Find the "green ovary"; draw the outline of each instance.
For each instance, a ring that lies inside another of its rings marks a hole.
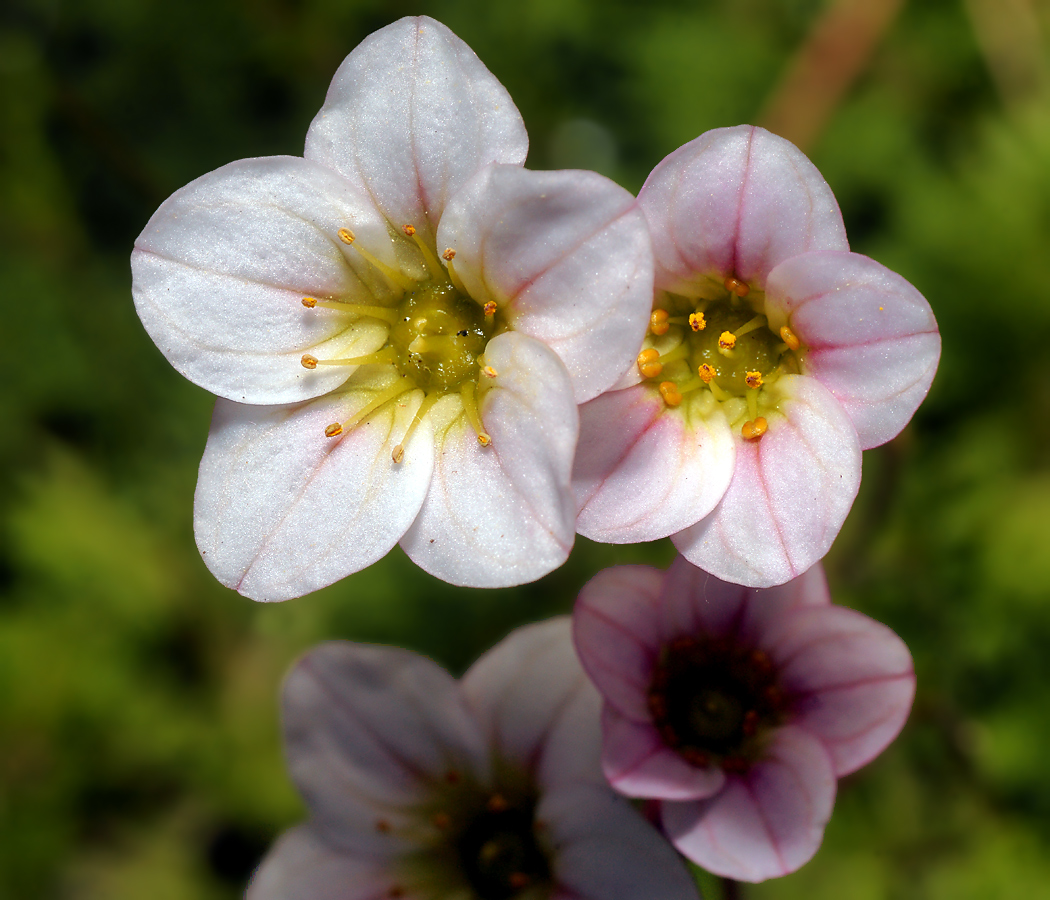
[[[706,328],[698,332],[689,331],[685,338],[689,349],[689,363],[694,375],[703,363],[712,366],[716,372],[715,380],[721,389],[730,395],[745,396],[749,389],[745,381],[746,373],[757,371],[768,377],[786,356],[793,356],[790,351],[780,352],[783,342],[765,324],[737,336],[735,347],[728,354],[719,351],[719,338],[724,331],[735,333],[755,317],[754,311],[746,304],[711,303],[705,311]]]

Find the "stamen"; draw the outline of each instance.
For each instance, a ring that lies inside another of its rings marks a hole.
[[[758,410],[758,394],[757,390],[749,390],[746,397],[749,416],[753,420],[757,418]]]
[[[780,328],[779,333],[785,344],[793,351],[798,350],[800,346],[800,342],[798,338],[786,324]]]
[[[763,383],[762,373],[759,371],[747,371],[745,377],[745,382],[748,388],[753,389],[757,389],[761,387]]]
[[[352,245],[356,239],[355,234],[347,229],[341,228],[338,232],[338,236],[342,242],[348,245]]]
[[[651,314],[649,326],[649,330],[655,335],[659,336],[665,334],[669,329],[669,313],[664,309],[654,309]]]
[[[498,371],[493,367],[489,365],[485,365],[481,370],[482,374],[489,378],[494,378],[498,376]]]
[[[726,278],[723,283],[726,290],[742,298],[747,296],[750,291],[749,285],[731,276]]]
[[[717,374],[715,368],[709,364],[705,363],[699,366],[698,371],[699,378],[706,384],[710,384]]]
[[[658,360],[661,365],[666,365],[671,362],[687,357],[689,353],[689,347],[685,341],[682,341],[668,352],[660,356]]]
[[[703,331],[706,327],[706,320],[703,312],[697,311],[690,314],[688,318],[690,327],[695,332]]]
[[[636,362],[642,376],[646,378],[653,378],[660,375],[663,368],[662,364],[658,361],[660,353],[654,348],[647,348],[639,353]]]
[[[417,389],[415,384],[408,378],[401,378],[397,382],[379,394],[344,423],[332,423],[326,427],[325,432],[326,437],[334,437],[350,430],[364,419],[383,405],[408,390]]]
[[[445,276],[444,270],[436,257],[429,247],[417,233],[415,227],[409,224],[403,225],[403,230],[406,235],[412,238],[415,243],[422,253],[426,266],[432,279],[443,280]]]
[[[338,230],[338,236],[342,242],[348,245],[354,245],[358,253],[368,262],[376,268],[392,283],[400,287],[404,290],[408,290],[413,287],[413,282],[397,270],[380,261],[368,251],[355,244],[356,235],[347,229],[343,228]]]
[[[718,342],[718,352],[727,357],[731,356],[736,343],[736,337],[731,331],[723,331],[720,336]]]
[[[415,430],[431,407],[445,395],[435,392],[425,396],[400,442],[393,448],[392,459],[395,464],[401,463],[404,457],[405,447]],[[445,778],[451,782],[450,777],[457,774],[453,772],[449,772]]]
[[[705,386],[705,383],[699,378],[695,378],[683,383],[679,383],[677,386],[679,393],[684,396],[686,394],[699,389]]]
[[[309,354],[305,354],[301,361],[303,366],[308,369],[314,369],[318,366],[352,366],[395,362],[398,353],[394,347],[388,347],[374,353],[356,357],[321,360]]]
[[[475,384],[471,381],[465,381],[460,389],[465,412],[470,423],[477,435],[478,441],[482,446],[488,446],[491,442],[490,436],[484,431],[475,392]]]
[[[739,338],[741,336],[767,324],[765,316],[757,315],[740,327],[735,330],[735,336]]]
[[[497,310],[497,304],[493,301],[490,300],[485,303],[483,307],[483,312],[486,317],[490,317],[494,316]]]
[[[758,416],[752,421],[746,421],[742,427],[741,433],[744,439],[751,441],[759,438],[768,430],[768,423],[764,417]]]
[[[659,384],[659,391],[666,405],[674,407],[679,405],[682,401],[682,396],[674,382],[666,381]]]
[[[332,300],[320,300],[310,297],[304,297],[301,304],[307,308],[320,307],[367,317],[377,318],[392,323],[396,322],[398,315],[396,310],[388,307],[350,303]]]
[[[457,291],[467,296],[468,292],[459,277],[455,270],[452,262],[456,255],[456,251],[451,248],[447,248],[442,255],[447,263],[447,271],[449,279]]]
[[[720,402],[725,402],[732,399],[731,395],[720,388],[714,380],[710,380],[707,384],[715,398]]]

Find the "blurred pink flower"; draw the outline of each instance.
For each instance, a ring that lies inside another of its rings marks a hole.
[[[582,664],[604,697],[602,767],[611,784],[626,796],[656,799],[664,831],[685,856],[714,873],[745,881],[758,881],[792,872],[811,858],[819,846],[833,806],[837,778],[860,768],[880,753],[899,732],[910,710],[916,684],[908,648],[890,629],[855,611],[831,605],[820,565],[784,585],[761,591],[725,583],[678,558],[666,573],[648,567],[626,566],[603,570],[584,587],[574,613],[574,636]]]
[[[783,583],[807,570],[827,553],[851,506],[860,483],[861,450],[885,443],[904,427],[930,388],[939,356],[940,339],[930,305],[907,281],[869,258],[850,252],[834,195],[815,167],[795,146],[763,129],[741,126],[710,131],[672,153],[654,169],[638,197],[652,233],[656,263],[656,291],[650,329],[636,369],[612,391],[584,405],[573,479],[580,511],[576,529],[593,540],[623,544],[671,536],[680,552],[693,563],[723,579],[757,588]]]
[[[284,723],[290,771],[310,810],[309,821],[285,834],[274,846],[249,885],[247,900],[450,900],[649,900],[698,900],[692,879],[668,843],[602,780],[599,768],[599,698],[580,668],[572,646],[569,619],[562,618],[517,630],[482,658],[457,682],[430,660],[402,649],[344,643],[325,644],[309,653],[290,674],[284,690]]]
[[[626,371],[644,334],[652,286],[652,253],[642,213],[632,195],[594,172],[527,172],[525,125],[505,89],[460,39],[432,18],[405,18],[369,36],[342,64],[307,135],[305,157],[258,158],[232,163],[180,189],[160,207],[137,240],[132,262],[136,308],[149,334],[180,373],[220,396],[199,473],[194,528],[203,559],[220,581],[257,600],[280,600],[320,588],[378,560],[398,542],[422,568],[451,583],[478,586],[512,585],[536,579],[564,562],[576,534],[570,470],[578,432],[577,405],[607,389]]]

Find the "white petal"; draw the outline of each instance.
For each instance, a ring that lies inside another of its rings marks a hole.
[[[283,600],[321,588],[382,558],[397,542],[418,513],[430,481],[433,463],[432,435],[426,419],[416,430],[399,465],[392,461],[392,450],[401,440],[421,400],[421,392],[403,393],[337,439],[324,436],[327,424],[346,420],[398,377],[392,368],[368,386],[359,370],[345,390],[296,406],[248,407],[219,399],[201,465],[196,492],[194,524],[197,543],[207,566],[221,582],[257,600]]]
[[[814,165],[791,143],[760,128],[745,125],[711,130],[670,154],[652,171],[638,197],[650,226],[657,263],[656,287],[692,296],[709,295],[712,282],[720,291],[723,279],[730,274],[761,289],[770,270],[783,260],[810,250],[849,250],[844,227],[833,193]]]
[[[450,203],[438,233],[438,247],[455,249],[455,269],[470,295],[481,304],[492,301],[502,308],[515,329],[543,341],[560,355],[572,378],[578,404],[608,389],[632,366],[643,341],[652,303],[652,252],[645,221],[632,194],[594,172],[572,171],[536,172],[508,166],[493,166],[477,175]]]
[[[338,240],[339,228],[352,229],[361,245],[388,263],[395,262],[384,222],[367,196],[333,172],[299,158],[277,157],[238,161],[203,176],[175,193],[157,210],[136,242],[132,256],[133,294],[139,316],[151,337],[176,369],[200,386],[229,399],[258,404],[301,401],[325,393],[343,383],[351,369],[332,367],[308,371],[299,362],[306,351],[322,359],[369,354],[383,345],[388,329],[384,322],[319,308],[305,309],[301,302],[304,296],[375,305],[376,274],[354,249]]]
[[[582,779],[600,781],[600,697],[583,673],[573,647],[569,617],[561,617],[517,629],[477,661],[462,678],[462,689],[497,755],[532,775],[541,786],[550,786]]]
[[[684,864],[666,841],[622,798],[616,796],[606,787],[594,785],[573,785],[545,794],[537,809],[537,819],[544,823],[554,849],[553,871],[555,886],[552,900],[667,900],[699,900],[696,886]]]
[[[427,815],[418,808],[446,790],[450,771],[486,786],[489,778],[488,754],[480,728],[456,682],[447,672],[425,657],[397,648],[333,641],[313,649],[293,668],[284,685],[283,716],[289,770],[327,841],[348,852],[387,856],[420,848],[419,821]]]
[[[808,569],[826,554],[850,509],[860,484],[861,452],[856,431],[844,409],[817,380],[803,376],[782,376],[770,389],[780,394],[780,412],[768,416],[768,430],[757,442],[738,440],[734,478],[720,504],[705,520],[672,537],[681,554],[696,565],[726,581],[760,588],[784,583]]]
[[[412,224],[431,242],[447,201],[477,169],[494,162],[522,165],[528,149],[527,135],[521,117],[505,89],[464,42],[442,24],[426,16],[403,18],[370,35],[346,58],[334,76],[324,105],[311,124],[306,141],[305,157],[329,166],[364,187],[393,225]]]
[[[578,417],[567,372],[556,355],[537,340],[510,331],[489,341],[484,361],[497,371],[480,403],[481,417],[492,444],[482,447],[466,416],[461,413],[448,425],[437,424],[434,478],[419,515],[400,543],[412,560],[425,570],[449,583],[478,587],[494,587],[521,584],[538,579],[563,563],[572,547],[575,530],[575,505],[570,485],[572,458],[578,434]]]
[[[656,540],[685,529],[710,513],[725,493],[732,477],[735,455],[735,441],[724,415],[690,416],[688,420],[680,411],[668,409],[658,392],[642,385],[601,395],[580,407],[580,440],[574,465],[573,484],[579,507],[577,532],[593,540],[609,543],[629,543]]]
[[[403,888],[388,865],[374,859],[342,853],[326,844],[309,826],[300,826],[285,833],[270,850],[253,876],[245,894],[245,900],[388,900],[392,889]],[[397,893],[406,900],[424,900],[415,894]]]

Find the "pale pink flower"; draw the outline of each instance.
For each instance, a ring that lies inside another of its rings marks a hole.
[[[866,765],[896,737],[907,718],[916,685],[908,648],[890,629],[855,611],[831,605],[820,564],[785,585],[759,590],[722,582],[679,557],[666,573],[648,567],[626,566],[603,570],[584,587],[574,612],[574,636],[582,664],[604,697],[602,767],[611,784],[626,796],[655,799],[665,832],[684,855],[709,871],[739,880],[758,881],[792,872],[811,858],[820,845],[836,792],[836,779]]]
[[[415,563],[448,582],[477,586],[513,585],[538,578],[564,561],[573,543],[575,511],[569,480],[578,430],[577,404],[594,397],[623,376],[644,333],[651,292],[652,254],[643,217],[632,195],[594,172],[527,172],[525,125],[506,91],[461,40],[432,18],[405,18],[369,36],[341,65],[307,136],[305,156],[241,160],[204,176],[167,199],[138,238],[132,258],[136,307],[148,332],[177,370],[219,396],[196,490],[195,531],[201,554],[218,580],[257,600],[281,600],[322,587],[383,557],[398,540]]]
[[[668,843],[603,781],[599,768],[599,697],[583,674],[572,647],[569,620],[564,617],[517,630],[477,662],[458,683],[429,659],[401,649],[334,642],[313,650],[293,669],[284,690],[284,723],[290,771],[309,808],[310,820],[280,838],[253,878],[246,900],[653,900],[698,900],[692,879]]]
[[[861,451],[886,442],[903,428],[929,390],[939,357],[940,339],[930,305],[907,281],[869,258],[850,252],[834,195],[813,164],[792,144],[762,129],[742,126],[710,131],[671,154],[654,169],[638,197],[652,233],[656,265],[656,290],[650,330],[635,370],[612,391],[581,407],[581,433],[573,479],[579,505],[578,532],[597,541],[627,543],[671,536],[679,551],[693,563],[725,580],[756,587],[783,583],[807,570],[827,552],[851,507],[860,483]]]

